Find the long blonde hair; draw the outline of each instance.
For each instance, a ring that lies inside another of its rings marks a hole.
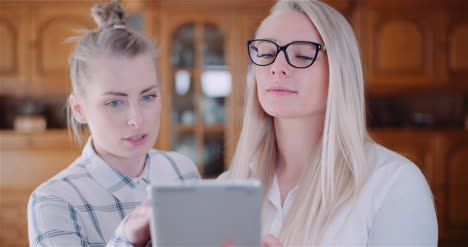
[[[77,42],[75,47],[69,58],[71,83],[72,85],[72,90],[71,94],[81,97],[85,97],[85,87],[89,77],[89,61],[99,56],[133,57],[143,54],[149,54],[155,58],[156,55],[153,43],[150,39],[139,33],[127,29],[126,24],[126,14],[125,10],[118,2],[118,0],[113,0],[103,4],[96,4],[91,10],[91,14],[98,26],[96,30],[84,30],[84,36],[68,38],[68,41]],[[74,118],[68,102],[67,103],[67,120],[69,132],[72,132],[76,141],[80,144],[82,143],[81,130],[81,124]]]
[[[315,0],[279,0],[272,9],[270,16],[263,21],[257,31],[261,30],[267,19],[279,13],[293,11],[303,13],[314,23],[326,46],[329,65],[329,85],[324,126],[321,140],[316,150],[308,150],[313,156],[302,179],[294,201],[284,221],[279,236],[280,240],[286,245],[316,245],[320,243],[324,230],[344,203],[351,201],[360,190],[368,175],[365,145],[371,141],[368,135],[365,119],[364,82],[359,49],[356,38],[350,25],[340,13],[328,5]],[[255,75],[251,73],[249,80],[253,82],[247,92],[242,130],[229,173],[230,178],[258,178],[265,184],[265,197],[268,193],[274,176],[277,153],[273,118],[262,109],[258,99]]]

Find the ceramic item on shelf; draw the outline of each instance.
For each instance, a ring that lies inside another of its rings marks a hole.
[[[20,132],[34,132],[43,131],[45,130],[47,125],[45,117],[41,115],[20,115],[16,117],[15,116],[14,125],[14,130]]]

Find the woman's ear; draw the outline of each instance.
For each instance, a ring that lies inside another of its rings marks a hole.
[[[69,102],[71,110],[76,121],[77,121],[82,124],[86,124],[87,123],[87,119],[85,114],[83,106],[77,97],[73,94],[72,93],[69,97]]]

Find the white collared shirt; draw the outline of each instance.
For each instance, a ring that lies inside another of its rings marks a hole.
[[[354,208],[350,203],[343,206],[331,221],[325,232],[322,245],[363,246],[381,245],[392,246],[437,246],[438,233],[436,217],[432,194],[424,176],[416,165],[404,157],[377,144],[371,144],[368,155],[368,164],[374,168],[363,189],[356,199]],[[289,192],[282,207],[278,179],[274,176],[262,217],[262,235],[270,233],[277,237],[298,190],[297,186]],[[225,178],[224,173],[219,179]],[[304,226],[297,226],[299,230]]]
[[[92,147],[90,139],[84,148],[81,156],[74,161],[71,165],[49,180],[38,187],[31,195],[28,206],[28,220],[29,240],[31,246],[98,246],[115,245],[122,246],[127,244],[121,232],[114,234],[118,226],[127,215],[147,197],[146,187],[155,182],[170,182],[184,180],[191,180],[200,178],[197,168],[190,159],[178,153],[160,151],[153,149],[147,153],[144,169],[139,177],[132,178],[121,173],[110,166],[96,154]]]
[[[278,236],[280,230],[283,223],[284,218],[292,204],[296,192],[298,188],[298,185],[290,191],[286,197],[283,206],[281,204],[281,198],[279,185],[277,176],[275,174],[268,197],[268,202],[265,206],[262,218],[262,234],[265,235],[269,233]]]

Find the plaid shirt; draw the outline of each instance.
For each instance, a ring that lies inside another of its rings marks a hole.
[[[140,176],[134,178],[127,176],[112,168],[96,154],[92,147],[90,139],[84,148],[80,157],[70,166],[37,188],[31,195],[28,206],[28,221],[29,241],[31,246],[132,246],[124,237],[122,224],[127,215],[147,197],[146,187],[155,181],[165,181],[169,182],[199,179],[200,176],[196,167],[192,161],[183,155],[173,152],[164,152],[152,149],[147,153],[144,170]]]

